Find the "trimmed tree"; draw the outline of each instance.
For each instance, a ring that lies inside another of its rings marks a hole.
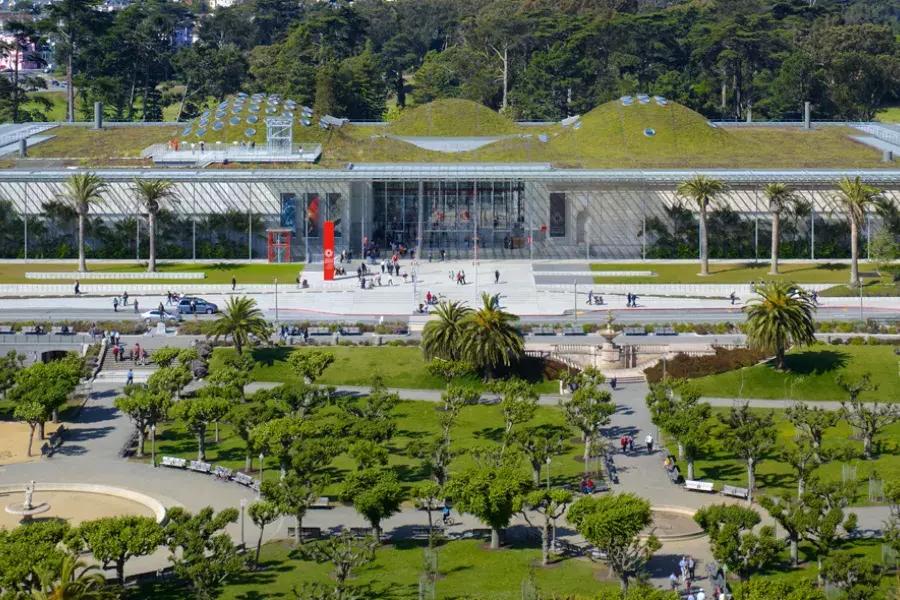
[[[395,472],[391,469],[371,468],[350,474],[345,480],[340,495],[342,500],[352,502],[356,510],[368,520],[373,530],[375,539],[381,541],[381,522],[386,518],[397,512],[404,497],[404,491],[398,480]]]
[[[826,410],[819,407],[813,407],[803,402],[796,402],[786,410],[786,416],[803,438],[807,439],[816,453],[817,458],[821,459],[820,454],[825,430],[835,426],[840,422],[841,416],[840,411]]]
[[[877,386],[871,382],[870,373],[865,373],[855,379],[839,374],[836,383],[849,395],[849,400],[841,403],[841,414],[851,426],[859,432],[863,439],[863,449],[865,458],[870,460],[873,456],[872,450],[874,439],[882,429],[900,420],[900,404],[882,404],[876,401],[868,405],[858,399],[861,392],[877,390]]]
[[[592,384],[581,384],[569,398],[560,400],[567,423],[581,431],[584,444],[583,458],[585,474],[587,472],[590,459],[592,455],[593,445],[600,429],[610,422],[611,415],[615,412],[615,405],[611,400],[611,393],[607,390],[600,389],[598,385]]]
[[[138,433],[137,457],[141,459],[144,455],[144,447],[147,433],[150,428],[166,419],[172,401],[163,393],[154,393],[143,387],[129,386],[125,388],[125,394],[115,399],[114,404],[116,408],[127,415],[134,425]]]
[[[287,361],[293,373],[303,380],[307,385],[311,384],[322,375],[327,368],[334,362],[335,358],[334,353],[321,350],[304,350],[296,349],[288,355]]]
[[[254,568],[258,568],[262,542],[265,527],[276,520],[281,514],[279,507],[274,503],[267,500],[261,500],[252,503],[247,507],[247,511],[250,518],[259,531],[253,562]]]
[[[222,589],[229,579],[236,577],[243,569],[243,561],[229,534],[223,531],[226,526],[237,521],[239,513],[236,509],[231,508],[215,513],[211,507],[207,507],[192,515],[179,506],[168,510],[168,520],[164,529],[165,543],[170,551],[170,560],[178,577],[189,582],[194,593],[198,600],[212,600],[218,597]]]
[[[711,407],[706,402],[699,402],[700,395],[697,389],[684,380],[673,384],[666,381],[652,385],[646,401],[652,417],[652,421],[676,441],[679,458],[687,461],[687,479],[694,480],[694,464],[703,449],[703,443],[709,436]]]
[[[43,426],[43,423],[50,418],[50,414],[46,407],[39,402],[33,401],[30,401],[17,404],[13,412],[13,417],[18,421],[26,423],[29,427],[29,435],[27,452],[27,456],[31,457],[35,429]]]
[[[555,524],[557,519],[565,514],[568,505],[572,502],[573,496],[568,490],[560,489],[537,489],[527,494],[524,499],[522,514],[531,526],[540,528],[542,541],[542,566],[548,566],[550,559],[550,552],[552,544],[555,540]],[[528,515],[528,511],[537,512],[544,521],[537,526],[532,524]]]
[[[357,539],[350,532],[344,531],[337,535],[304,547],[298,553],[302,559],[321,563],[329,563],[333,564],[332,575],[334,586],[331,590],[320,584],[304,584],[299,588],[293,588],[293,593],[296,598],[307,598],[345,600],[364,596],[353,593],[352,586],[348,583],[354,570],[373,561],[379,541],[371,537]]]
[[[778,523],[786,532],[789,545],[791,561],[793,566],[797,566],[799,562],[798,546],[803,534],[806,517],[805,506],[801,499],[789,493],[785,492],[775,497],[763,496],[760,500],[760,504]]]
[[[783,370],[785,366],[785,354],[790,345],[807,345],[815,342],[815,329],[813,316],[817,308],[809,293],[795,285],[790,283],[773,281],[754,286],[755,297],[750,300],[743,309],[747,316],[746,331],[748,345],[752,348],[774,353],[776,358],[776,368]]]
[[[232,405],[228,400],[211,396],[198,396],[200,397],[183,400],[175,404],[173,410],[174,416],[183,422],[186,429],[196,435],[198,444],[198,460],[202,461],[206,460],[206,434],[209,424],[222,420],[228,413]]]
[[[693,202],[699,212],[700,220],[699,238],[701,275],[705,276],[709,274],[709,267],[707,221],[708,210],[710,205],[714,200],[716,196],[725,190],[725,184],[719,180],[701,175],[696,175],[690,179],[680,183],[677,187],[677,194]]]
[[[723,435],[727,447],[743,459],[747,465],[748,487],[748,502],[752,502],[756,481],[755,476],[757,463],[774,445],[776,438],[776,431],[773,412],[758,414],[751,410],[747,401],[737,406],[733,406],[727,415],[720,415],[720,420],[724,424]]]
[[[569,448],[568,441],[571,431],[566,427],[549,424],[542,424],[517,431],[513,438],[527,460],[531,468],[534,486],[539,486],[541,470],[546,463],[554,457],[565,453]]]
[[[876,564],[867,558],[854,555],[850,552],[841,552],[834,555],[824,563],[823,572],[824,579],[843,591],[847,600],[868,600],[878,597],[882,579],[882,567]]]
[[[507,448],[512,439],[513,432],[515,427],[525,424],[533,418],[537,409],[538,396],[533,386],[520,379],[512,379],[498,382],[491,385],[491,390],[500,395],[500,409],[503,417],[504,427],[501,453]]]
[[[126,562],[133,557],[151,555],[163,542],[163,530],[154,518],[140,516],[119,516],[102,518],[82,523],[76,533],[96,560],[100,562],[104,569],[115,568],[116,576],[120,584],[124,584],[124,570]]]
[[[653,519],[649,501],[630,493],[622,493],[596,497],[586,496],[579,499],[569,510],[567,519],[583,537],[605,555],[605,561],[619,579],[623,591],[627,591],[631,579],[640,577],[653,554],[661,548],[661,544],[652,533],[643,540],[640,537],[641,532],[652,524]]]

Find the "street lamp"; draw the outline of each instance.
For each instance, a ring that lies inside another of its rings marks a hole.
[[[263,481],[264,469],[264,454],[262,451],[259,455],[259,477],[260,489],[258,493],[258,498],[261,497],[261,486]]]
[[[242,548],[246,548],[245,541],[245,511],[247,504],[247,498],[241,498],[240,503],[240,544]]]
[[[279,318],[278,297],[278,281],[277,277],[274,278],[275,294],[275,314],[276,326],[279,322]]]
[[[151,438],[151,447],[152,465],[155,469],[157,467],[156,456],[156,443],[155,441],[156,425],[152,424],[150,428]]]
[[[576,280],[572,283],[574,283],[574,311],[573,316],[574,314],[574,322],[577,323],[577,310],[578,306],[577,287],[577,280]]]
[[[551,467],[550,469],[552,457],[548,456],[546,457],[547,471],[547,489],[548,493],[550,491],[551,479]]]

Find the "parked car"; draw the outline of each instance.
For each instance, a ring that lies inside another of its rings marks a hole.
[[[142,313],[142,316],[146,322],[150,323],[150,322],[163,320],[168,321],[181,321],[181,315],[176,312],[163,311],[162,314],[158,308],[151,310]]]
[[[200,313],[201,314],[213,314],[219,311],[216,304],[207,301],[201,298],[186,296],[180,299],[177,308],[179,313],[186,314]],[[195,308],[192,310],[192,302]]]

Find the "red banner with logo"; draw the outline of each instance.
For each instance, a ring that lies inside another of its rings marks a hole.
[[[333,281],[335,272],[334,263],[334,221],[325,221],[323,224],[323,253],[324,281]]]

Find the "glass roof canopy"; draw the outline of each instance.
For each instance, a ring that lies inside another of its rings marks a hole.
[[[626,170],[559,169],[545,163],[515,163],[499,164],[477,163],[358,163],[348,165],[343,169],[189,169],[44,169],[38,170],[18,169],[0,170],[0,181],[21,182],[52,182],[65,180],[73,174],[89,170],[109,181],[131,181],[135,179],[166,179],[178,182],[236,182],[297,181],[460,180],[513,179],[547,182],[567,182],[572,181],[615,184],[673,185],[697,174],[709,175],[731,184],[762,184],[776,181],[780,182],[829,185],[843,177],[861,177],[870,183],[884,185],[900,185],[900,169],[807,169],[755,170],[711,169]]]

